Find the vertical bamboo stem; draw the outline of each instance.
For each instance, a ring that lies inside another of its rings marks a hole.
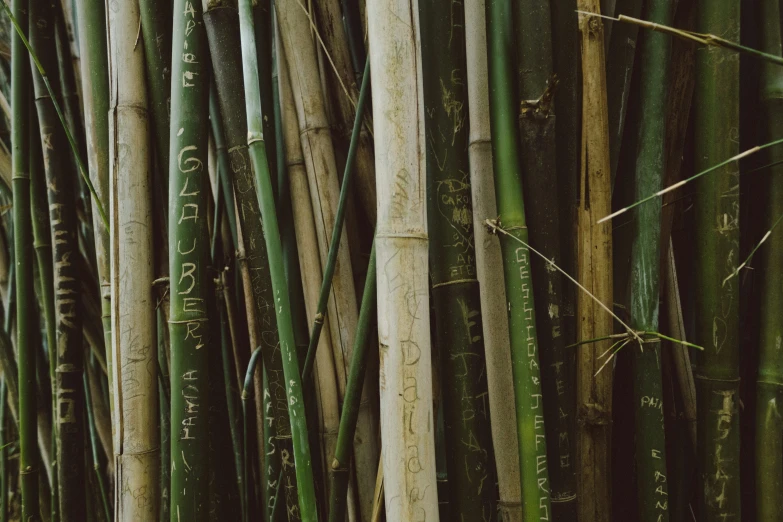
[[[438,520],[437,487],[435,461],[428,279],[428,240],[425,174],[426,170],[424,122],[417,3],[409,0],[371,0],[366,4],[371,68],[373,72],[372,102],[376,116],[374,120],[378,214],[375,245],[377,261],[378,322],[380,349],[380,389],[385,499],[387,520],[410,522],[414,520]]]

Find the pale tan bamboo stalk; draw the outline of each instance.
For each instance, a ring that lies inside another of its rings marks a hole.
[[[288,68],[284,53],[276,38],[278,78],[285,150],[285,162],[289,177],[292,211],[294,222],[305,306],[308,324],[312,324],[315,318],[322,277],[321,265],[309,190],[300,141],[296,110],[288,74]],[[318,414],[323,460],[322,470],[328,470],[334,455],[339,425],[339,403],[329,323],[325,322],[316,353],[313,378],[318,402]],[[328,485],[327,477],[323,476],[324,482]]]
[[[485,0],[465,0],[465,23],[469,112],[469,152],[477,273],[481,288],[481,300],[484,340],[485,344],[491,425],[498,479],[500,517],[504,521],[513,522],[522,520],[519,452],[514,401],[508,399],[514,396],[505,287],[500,246],[497,236],[488,232],[484,220],[497,216],[493,170],[489,110],[489,96],[487,76],[487,57]]]
[[[340,0],[321,0],[313,3],[321,37],[328,57],[326,69],[332,73],[326,76],[333,80],[329,82],[337,104],[335,113],[337,126],[344,140],[349,141],[355,116],[355,108],[358,97],[358,88],[343,23]],[[376,221],[376,199],[374,157],[372,150],[372,139],[364,126],[362,128],[355,161],[357,194],[364,210],[373,225]]]
[[[338,177],[331,137],[321,93],[316,54],[308,17],[297,0],[280,0],[276,6],[283,48],[289,64],[288,71],[295,102],[305,167],[307,174],[322,267],[326,262],[331,241],[340,240],[340,246],[332,284],[328,313],[339,395],[344,397],[347,373],[353,350],[353,342],[358,316],[350,252],[345,228],[339,239],[332,236],[339,196]],[[377,441],[377,422],[369,403],[369,382],[365,381],[354,443],[354,458],[360,504],[365,506],[365,500],[373,497],[372,485],[375,478],[379,452]]]
[[[112,333],[114,409],[116,423],[113,442],[116,468],[115,515],[116,520],[152,520],[157,518],[160,499],[159,475],[160,455],[157,371],[151,370],[157,367],[155,307],[152,284],[154,279],[150,157],[144,59],[143,48],[136,44],[139,21],[138,2],[133,0],[114,4],[108,9],[110,100],[110,266]]]
[[[410,522],[421,520],[435,521],[439,519],[435,462],[430,325],[426,180],[426,149],[417,4],[415,0],[368,0],[367,7],[369,45],[372,74],[378,211],[375,245],[377,258],[378,329],[380,345],[380,388],[385,502],[387,520]]]
[[[612,230],[608,223],[597,224],[597,220],[611,212],[611,189],[603,26],[600,17],[580,15],[579,24],[581,35],[583,87],[582,142],[579,204],[577,211],[577,278],[600,302],[611,303],[613,299],[612,256]],[[579,503],[579,521],[584,522],[608,521],[611,517],[611,463],[612,371],[598,372],[602,362],[597,357],[608,349],[610,343],[605,341],[579,346],[577,358],[577,475]],[[613,320],[586,292],[579,292],[577,296],[578,340],[586,340],[613,334]],[[578,10],[600,13],[599,0],[577,0]]]

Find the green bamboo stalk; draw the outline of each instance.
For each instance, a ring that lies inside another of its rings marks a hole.
[[[299,503],[299,513],[303,521],[316,522],[318,518],[311,458],[307,430],[301,379],[295,341],[291,311],[285,275],[280,237],[270,173],[263,138],[261,98],[258,87],[259,77],[257,61],[255,36],[253,30],[252,6],[250,0],[240,0],[239,5],[240,30],[242,53],[244,86],[246,95],[247,141],[258,184],[257,188],[261,211],[265,227],[264,237],[269,255],[269,268],[274,295],[275,310],[280,338],[280,354],[286,386],[291,436],[293,440],[293,447]]]
[[[376,265],[375,248],[373,244],[368,267],[368,276],[365,281],[354,345],[354,353],[348,378],[334,457],[330,469],[330,481],[329,522],[344,522],[346,514],[347,502],[346,497],[350,473],[350,461],[353,439],[358,418],[361,393],[365,377],[370,349],[370,338],[372,331],[372,320],[376,312],[377,282],[374,276]],[[362,79],[363,92],[365,83],[370,76],[367,72]]]
[[[517,55],[520,63],[517,69],[517,84],[520,103],[519,132],[521,147],[521,170],[525,205],[527,209],[530,244],[550,259],[561,260],[559,197],[557,166],[556,117],[552,98],[556,84],[553,69],[550,0],[523,0],[515,4],[514,15]],[[536,306],[535,314],[540,352],[543,393],[547,399],[544,405],[553,520],[576,520],[576,480],[574,462],[571,457],[575,452],[575,396],[573,359],[567,358],[561,320],[563,305],[562,277],[537,255],[531,259],[533,292]]]
[[[109,83],[106,71],[108,66],[106,36],[106,22],[105,3],[100,0],[77,0],[77,21],[79,29],[79,39],[82,91],[82,98],[84,106],[87,153],[87,157],[91,179],[97,194],[93,198],[93,228],[95,235],[94,241],[97,264],[97,274],[101,290],[101,303],[104,343],[107,348],[111,346],[111,325],[109,231],[101,219],[96,207],[98,203],[104,208],[108,208],[109,200]],[[112,351],[106,349],[108,373],[112,375]],[[113,413],[113,393],[110,388],[110,408]]]
[[[251,495],[249,476],[248,470],[250,469],[251,465],[249,461],[249,420],[247,414],[247,404],[251,397],[250,390],[254,385],[257,364],[261,355],[262,348],[258,347],[251,354],[246,372],[241,395],[241,399],[243,422],[243,441],[242,445],[243,451],[243,464],[242,468],[244,476],[245,498],[250,499]],[[247,522],[249,513],[246,511],[243,515],[243,521]],[[261,511],[267,516],[267,507],[263,506]]]
[[[361,23],[359,19],[361,16],[357,0],[341,0],[341,4],[343,19],[346,35],[354,72],[356,76],[356,84],[361,86],[363,79],[363,65],[367,59],[364,44]]]
[[[83,380],[83,385],[85,396],[85,401],[91,453],[91,458],[99,490],[99,493],[106,521],[112,520],[108,500],[106,489],[103,478],[103,475],[100,469],[100,462],[97,447],[97,435],[92,410],[92,401],[90,393],[90,389],[86,373]]]
[[[783,488],[783,440],[780,436],[783,426],[777,403],[783,398],[783,359],[778,349],[778,342],[783,336],[783,322],[776,311],[783,305],[783,258],[780,245],[783,238],[783,232],[780,228],[772,229],[783,212],[783,167],[777,166],[769,170],[768,178],[765,222],[771,233],[762,252],[760,271],[763,275],[759,311],[759,364],[756,385],[755,452],[756,506],[756,519],[766,521],[783,522],[783,505],[777,501],[778,492]],[[761,65],[760,91],[761,129],[767,140],[783,137],[783,68],[764,61]],[[769,0],[760,3],[759,19],[762,51],[779,56],[783,55],[781,40],[780,11],[780,2]],[[768,159],[771,164],[783,159],[783,151],[777,148],[770,150]]]
[[[172,44],[171,39],[172,1],[139,0],[139,10],[141,17],[141,30],[144,48],[147,84],[153,121],[152,129],[158,166],[155,172],[155,188],[161,192],[161,201],[168,201],[167,170],[169,163],[169,107],[171,100],[171,82]],[[163,207],[163,221],[166,222],[166,208]]]
[[[497,494],[488,411],[485,400],[488,393],[479,288],[476,272],[475,251],[469,171],[464,11],[435,0],[420,0],[418,4],[422,46],[423,95],[427,141],[427,185],[430,267],[436,341],[440,360],[441,391],[448,483],[448,501],[450,511],[468,520],[494,520],[497,515],[496,500]]]
[[[74,144],[63,124],[53,99],[61,95],[58,77],[44,77],[42,71],[57,71],[54,34],[56,10],[53,1],[31,2],[30,11],[31,45],[39,57],[40,68],[32,73],[40,129],[47,186],[53,250],[57,359],[57,464],[59,505],[60,517],[63,522],[80,521],[85,518],[84,469],[84,404],[82,382],[83,359],[80,305],[80,276],[75,258],[78,254],[77,222],[73,205],[73,186],[76,174],[65,159],[68,152],[68,143]]]
[[[245,111],[245,91],[243,86],[240,56],[236,51],[241,46],[238,10],[234,6],[217,4],[209,7],[205,13],[205,20],[215,77],[217,99],[221,114],[226,145],[229,151],[230,165],[239,217],[245,262],[251,275],[245,289],[248,315],[252,314],[254,318],[250,323],[250,346],[262,345],[265,370],[270,381],[276,437],[275,442],[276,451],[283,455],[292,454],[283,362],[278,345],[278,334],[274,307],[269,305],[275,301],[272,285],[265,236],[268,227],[261,214],[257,185],[258,171],[254,173],[247,147],[247,123]],[[263,426],[265,422],[264,411],[258,406],[263,404],[263,379],[260,372],[254,375],[257,437],[258,447],[264,448]],[[289,509],[297,516],[296,487],[285,489]],[[295,461],[284,467],[286,485],[295,486]]]
[[[656,342],[633,350],[632,377],[633,381],[635,433],[635,454],[637,477],[638,518],[639,522],[664,522],[669,520],[665,430],[664,421],[661,344]],[[649,33],[644,36],[640,53],[640,102],[643,109],[640,116],[634,189],[635,199],[661,189],[666,141],[666,116],[671,40],[669,36],[657,33]],[[634,329],[657,331],[659,322],[661,225],[661,200],[638,208],[634,217],[635,233],[631,243],[630,324]],[[647,18],[658,23],[668,24],[674,14],[671,0],[648,0],[645,9]]]
[[[30,162],[31,140],[29,124],[30,115],[30,77],[27,53],[19,36],[13,35],[12,40],[12,101],[13,121],[11,138],[12,146],[13,223],[14,227],[13,242],[16,277],[16,338],[19,400],[20,478],[22,494],[22,519],[35,521],[40,519],[38,483],[37,427],[36,352],[33,337],[33,323],[34,303],[32,267],[29,262],[33,253],[30,203]],[[28,3],[23,0],[14,0],[13,5],[14,12],[21,25],[26,25]]]
[[[171,295],[170,318],[172,396],[171,401],[171,522],[182,520],[202,521],[208,519],[208,434],[209,388],[208,384],[210,340],[206,303],[211,294],[208,289],[209,243],[207,221],[207,201],[209,179],[206,171],[208,135],[208,52],[201,3],[177,0],[174,5],[174,18],[172,44],[171,107],[169,163],[169,239]]]
[[[264,138],[267,143],[268,161],[271,172],[276,174],[278,170],[277,141],[273,116],[273,86],[272,73],[274,57],[274,30],[272,0],[255,1],[253,7],[254,26],[259,72],[259,89],[261,97],[261,106],[267,116],[262,120]],[[273,193],[278,197],[278,179],[276,175],[272,178]]]
[[[4,378],[0,378],[0,522],[8,522],[8,517],[9,497],[8,493],[9,489],[9,480],[8,449],[6,446],[7,434],[6,430],[7,392],[7,386]]]
[[[504,234],[501,240],[509,314],[509,323],[520,454],[520,477],[522,490],[523,520],[530,521],[549,518],[551,512],[542,394],[540,379],[532,282],[530,272],[530,254],[527,248],[521,247]],[[528,238],[520,173],[520,159],[519,154],[512,66],[513,39],[511,4],[506,0],[495,0],[487,3],[487,25],[490,98],[490,111],[497,207],[504,227],[514,236],[526,242]]]
[[[695,210],[695,288],[699,295],[695,305],[695,342],[705,347],[696,367],[697,397],[697,452],[699,475],[702,485],[699,501],[702,520],[710,522],[740,517],[739,340],[739,286],[737,277],[723,282],[735,269],[739,259],[739,169],[736,161],[728,164],[710,176],[700,178],[696,185]],[[697,53],[694,116],[694,170],[700,171],[738,153],[739,142],[731,137],[739,127],[739,55],[727,53],[719,48],[709,47]],[[720,0],[698,4],[697,28],[720,34],[729,39],[739,42],[740,4],[739,0]]]

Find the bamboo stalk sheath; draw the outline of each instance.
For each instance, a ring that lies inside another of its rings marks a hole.
[[[612,252],[612,230],[608,223],[597,225],[597,220],[611,213],[611,179],[604,51],[604,35],[602,21],[597,17],[580,15],[579,25],[581,34],[582,66],[582,134],[581,167],[579,187],[579,205],[577,209],[577,279],[602,303],[613,303]],[[608,341],[580,346],[577,356],[577,471],[578,516],[581,522],[607,521],[611,515],[611,462],[612,374],[610,370],[597,373],[602,362],[597,357],[608,348]],[[586,340],[613,334],[613,319],[584,293],[577,294],[577,340]],[[600,13],[598,0],[577,0],[577,9]]]
[[[155,302],[153,295],[153,239],[149,135],[143,49],[135,45],[140,15],[137,2],[124,2],[109,10],[108,17],[110,78],[109,165],[110,251],[111,315],[113,336],[111,348],[113,363],[111,380],[113,389],[115,421],[113,448],[117,479],[115,483],[115,516],[120,520],[152,520],[157,518],[160,499],[159,477],[160,437],[158,429],[158,384],[157,371],[151,371],[157,364]]]
[[[344,397],[348,369],[352,355],[353,343],[358,317],[355,288],[351,265],[350,247],[344,229],[339,238],[332,237],[338,211],[339,191],[337,168],[321,88],[314,44],[307,15],[297,0],[280,0],[276,6],[281,38],[289,67],[289,76],[296,106],[303,154],[308,180],[322,266],[325,270],[330,246],[333,241],[340,241],[334,273],[327,317],[330,327],[339,395]],[[366,382],[354,445],[354,457],[356,465],[358,494],[363,513],[370,510],[379,452],[377,441],[377,421],[369,404],[369,388]]]
[[[498,236],[489,233],[483,224],[485,219],[497,216],[489,116],[489,95],[487,79],[487,57],[485,0],[465,0],[465,20],[467,63],[467,81],[470,134],[469,145],[471,187],[476,254],[477,277],[481,286],[481,303],[489,396],[489,405],[493,444],[498,481],[500,518],[505,522],[519,522],[522,516],[521,489],[519,474],[519,453],[513,401],[505,399],[513,395],[513,387],[504,278],[498,267],[503,264]]]
[[[423,124],[424,117],[417,29],[418,25],[417,4],[410,0],[370,0],[367,4],[367,14],[371,68],[373,72],[372,102],[376,116],[374,120],[378,217],[375,242],[377,262],[378,324],[380,347],[380,388],[385,500],[387,520],[406,522],[417,520],[438,521],[436,490],[435,458],[429,306],[427,205],[425,192],[426,146]]]

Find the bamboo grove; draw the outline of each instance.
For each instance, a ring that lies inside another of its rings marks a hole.
[[[783,391],[783,28],[780,0],[108,0],[7,0],[0,22],[0,522],[262,521],[267,522],[577,522],[783,522],[783,418],[777,403]]]

